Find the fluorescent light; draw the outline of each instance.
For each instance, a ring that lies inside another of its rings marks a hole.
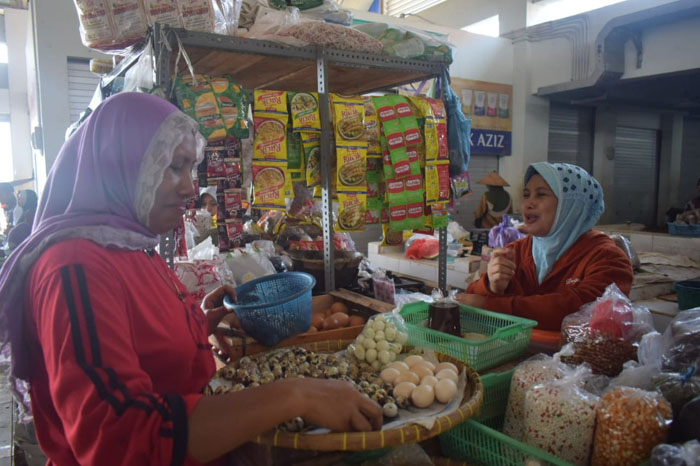
[[[384,13],[393,16],[399,16],[402,14],[408,15],[417,13],[442,3],[447,0],[386,0],[384,5],[385,7]]]
[[[463,27],[462,30],[472,33],[477,34],[493,37],[499,37],[500,33],[499,20],[499,15],[496,15],[474,23],[470,25]]]

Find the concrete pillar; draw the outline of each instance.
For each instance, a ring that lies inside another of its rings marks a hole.
[[[614,167],[615,169],[614,157],[617,117],[617,112],[606,106],[596,108],[594,147],[593,162],[593,175],[599,182],[603,190],[605,203],[605,211],[599,220],[599,224],[607,224],[611,223],[614,216]]]
[[[529,68],[530,50],[531,44],[523,41],[514,44],[513,110],[512,147],[512,156],[502,156],[499,161],[499,172],[511,185],[510,191],[513,195],[514,210],[519,211],[520,194],[523,188],[523,176],[528,165],[535,162],[547,160],[549,117],[549,100],[533,95]]]
[[[665,212],[672,206],[678,204],[679,192],[681,184],[682,148],[683,138],[683,116],[680,114],[662,114],[661,119],[661,145],[659,161],[659,174],[657,224],[664,225],[666,221]]]

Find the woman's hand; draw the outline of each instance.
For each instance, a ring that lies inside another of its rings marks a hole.
[[[240,324],[235,314],[224,307],[223,302],[224,297],[228,294],[235,302],[236,298],[235,290],[232,286],[224,285],[210,292],[204,299],[202,303],[202,308],[207,318],[208,324],[208,332],[210,336],[210,342],[215,347],[214,351],[218,353],[219,357],[224,361],[228,359],[232,353],[232,349],[228,343],[223,332],[217,329],[218,325],[223,321],[232,327],[240,329]]]
[[[488,264],[487,273],[489,281],[489,288],[493,294],[502,294],[506,291],[515,272],[516,265],[514,261],[515,260],[514,251],[509,248],[498,248],[492,252],[491,258]]]
[[[299,400],[301,400],[302,413],[301,417],[310,424],[325,427],[335,432],[366,431],[379,430],[383,424],[382,408],[375,402],[358,391],[349,382],[329,379],[318,379],[307,378],[303,379],[290,379]]]
[[[480,295],[474,294],[458,293],[460,294],[456,294],[455,299],[461,304],[469,306],[483,309],[485,302],[485,297]]]

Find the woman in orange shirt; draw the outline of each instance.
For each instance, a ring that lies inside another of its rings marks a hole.
[[[521,207],[525,223],[522,231],[528,236],[494,252],[488,266],[487,274],[467,288],[467,292],[456,297],[461,303],[498,312],[529,318],[538,321],[538,329],[559,331],[564,317],[601,296],[608,285],[614,282],[626,295],[630,291],[633,278],[632,265],[623,251],[605,234],[591,230],[604,210],[603,192],[597,180],[580,167],[568,164],[539,162],[529,166],[526,175]]]

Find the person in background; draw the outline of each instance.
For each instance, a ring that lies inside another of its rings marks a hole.
[[[17,204],[13,186],[11,183],[4,182],[0,184],[0,207],[2,207],[4,218],[4,227],[2,233],[3,235],[7,235],[9,231],[14,225],[14,221],[13,212]]]
[[[687,202],[685,206],[684,211],[688,211],[693,210],[700,209],[700,178],[699,178],[696,185],[697,189],[697,196]]]
[[[208,211],[211,215],[213,220],[217,218],[218,211],[218,207],[216,195],[216,186],[208,186],[206,187],[200,188],[199,198],[200,208]]]
[[[504,214],[512,213],[512,203],[510,194],[503,187],[510,186],[498,173],[494,171],[476,183],[481,184],[487,185],[487,192],[483,194],[478,208],[475,212],[475,227],[489,229],[499,224],[502,220]]]
[[[222,303],[226,294],[236,298],[232,287],[220,287],[205,298],[201,309],[155,250],[160,235],[180,224],[187,200],[195,196],[191,171],[203,155],[204,139],[198,133],[198,124],[167,101],[148,94],[120,93],[104,101],[65,143],[50,172],[37,210],[33,232],[8,258],[0,273],[0,342],[10,344],[12,380],[28,380],[37,438],[51,465],[199,464],[213,461],[285,421],[300,416],[312,424],[339,431],[380,429],[382,421],[382,408],[346,382],[337,380],[287,379],[214,397],[202,394],[215,369],[213,354],[207,339],[227,312]]]
[[[8,234],[7,242],[10,250],[14,249],[30,235],[38,201],[36,193],[32,190],[23,190],[18,192],[17,199],[17,204],[21,209],[21,215],[15,223],[15,225]]]
[[[626,294],[630,293],[633,277],[632,266],[627,256],[607,235],[591,230],[604,210],[603,192],[598,182],[582,168],[570,164],[538,162],[529,166],[525,175],[525,186],[520,206],[525,224],[522,230],[528,236],[492,253],[487,272],[482,278],[468,287],[466,293],[456,296],[463,304],[536,320],[540,330],[559,331],[563,317],[578,310],[581,306],[600,297],[608,285],[615,283]]]

